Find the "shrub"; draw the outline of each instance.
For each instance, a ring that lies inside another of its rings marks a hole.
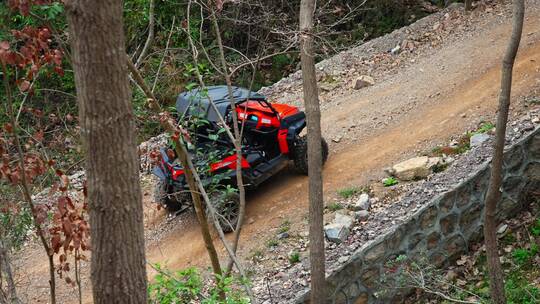
[[[279,243],[277,239],[273,238],[271,239],[270,239],[267,241],[267,245],[269,248],[274,247],[276,247]]]
[[[221,283],[217,286],[205,286],[197,269],[191,268],[175,272],[162,268],[159,264],[155,264],[154,268],[158,273],[148,288],[149,292],[150,303],[168,304],[187,303],[218,304],[248,304],[249,300],[235,285],[238,281],[231,277],[221,278]],[[219,299],[219,295],[221,291],[225,292],[226,298],[225,302]]]
[[[284,233],[289,231],[290,230],[291,222],[288,220],[284,220],[281,224],[279,228],[279,233]]]
[[[384,186],[387,187],[393,186],[397,184],[398,184],[398,180],[396,178],[392,177],[389,177],[384,179],[383,178],[383,182],[382,180]]]
[[[348,187],[338,190],[337,193],[339,196],[345,199],[347,199],[361,193],[362,191],[362,189],[358,187],[354,186],[350,187]]]
[[[296,264],[296,263],[300,262],[300,256],[298,252],[295,251],[291,253],[288,258],[290,263],[292,264]]]
[[[330,204],[327,207],[330,211],[335,212],[335,211],[343,209],[343,207],[340,203],[334,202]]]

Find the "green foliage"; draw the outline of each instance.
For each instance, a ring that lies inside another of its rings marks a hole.
[[[248,304],[250,300],[234,285],[241,283],[243,284],[247,282],[240,282],[232,277],[218,278],[221,283],[217,286],[206,286],[198,271],[194,268],[190,268],[175,272],[165,269],[158,264],[154,265],[158,273],[155,277],[153,282],[148,286],[150,303],[169,304],[191,303],[198,302],[204,304]],[[220,292],[224,292],[226,296],[225,302],[219,299]]]
[[[261,261],[261,260],[264,255],[262,251],[260,250],[256,250],[251,253],[251,259],[255,262]]]
[[[46,20],[54,20],[58,18],[61,18],[64,11],[64,8],[62,4],[58,2],[54,2],[49,5],[41,5],[36,7],[36,9],[38,13],[38,15],[42,15]]]
[[[385,187],[388,187],[393,186],[398,184],[398,180],[396,178],[392,177],[384,178],[382,182]]]
[[[360,23],[366,27],[370,37],[377,37],[392,32],[394,29],[402,27],[409,24],[417,19],[426,15],[426,13],[422,11],[420,7],[409,6],[405,4],[401,5],[392,0],[381,0],[377,1],[366,2],[367,10],[366,14],[361,14],[362,19]]]
[[[471,134],[475,135],[473,134],[479,134],[486,133],[495,128],[495,126],[493,123],[489,122],[485,122],[481,124],[481,125],[476,131]]]
[[[289,55],[283,54],[278,54],[272,58],[272,63],[279,69],[283,68],[283,67],[292,63],[291,58]]]
[[[281,224],[278,231],[280,232],[278,233],[284,233],[289,231],[290,230],[291,222],[288,220],[284,220]]]
[[[267,241],[267,247],[271,248],[273,247],[277,247],[279,245],[279,241],[277,239],[273,238],[272,238]]]
[[[300,255],[297,251],[293,251],[288,257],[288,261],[289,259],[290,264],[295,264],[299,262],[300,262]]]
[[[457,141],[457,145],[452,147],[448,146],[437,147],[432,150],[430,154],[433,156],[452,155],[456,155],[464,153],[469,150],[470,150],[470,138],[472,135],[472,133],[468,133],[465,135],[460,137]]]
[[[523,265],[530,262],[530,260],[538,254],[539,249],[537,244],[531,244],[530,249],[520,248],[515,249],[512,253],[513,258],[516,263],[520,265]]]
[[[532,284],[519,272],[513,272],[505,279],[505,290],[508,304],[532,304],[539,303],[540,299],[540,289]]]
[[[436,164],[432,169],[434,173],[437,173],[445,171],[448,167],[448,164]]]
[[[525,99],[526,104],[527,103],[529,103],[533,105],[539,105],[540,103],[540,97],[536,96],[530,96]]]
[[[483,122],[477,130],[470,132],[468,132],[462,136],[457,140],[457,145],[452,147],[448,146],[437,147],[432,150],[430,154],[433,156],[451,155],[455,155],[464,153],[470,149],[470,138],[474,135],[479,134],[486,133],[490,131],[495,128],[494,124],[490,122]],[[435,172],[445,171],[446,167],[441,168],[435,168]]]
[[[538,218],[530,228],[530,230],[531,234],[537,237],[539,237],[540,235],[540,218]]]
[[[346,199],[350,198],[363,192],[364,192],[364,189],[361,188],[356,186],[350,186],[352,187],[348,187],[341,189],[340,188],[337,192],[338,195],[343,198]]]
[[[5,240],[9,247],[16,250],[20,249],[21,247],[27,239],[30,232],[33,227],[33,221],[29,208],[22,207],[17,210],[11,209],[2,210],[0,213],[0,237]],[[7,186],[0,185],[2,188]]]
[[[337,202],[332,202],[334,203],[331,203],[327,206],[328,210],[332,211],[333,212],[343,209],[343,205]]]

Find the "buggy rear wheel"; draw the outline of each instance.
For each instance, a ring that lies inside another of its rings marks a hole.
[[[307,136],[296,136],[292,153],[293,166],[296,171],[301,174],[308,175],[308,153]],[[325,139],[321,137],[322,164],[324,165],[328,157],[329,151],[328,145]]]
[[[177,212],[187,208],[191,199],[190,192],[185,192],[169,193],[169,188],[166,182],[160,179],[157,183],[155,187],[154,194],[154,201],[164,207],[167,211],[172,212]]]
[[[227,193],[221,193],[213,195],[210,199],[217,213],[217,219],[222,229],[225,233],[231,232],[235,230],[239,219],[239,215],[240,199],[238,193],[234,192],[229,192]],[[207,217],[211,222],[211,216],[209,208],[206,208]]]

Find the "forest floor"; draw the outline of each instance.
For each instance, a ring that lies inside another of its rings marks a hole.
[[[433,147],[469,130],[475,129],[481,122],[494,120],[500,81],[501,60],[511,31],[511,13],[509,5],[494,6],[487,2],[471,13],[465,13],[459,6],[427,17],[410,27],[380,38],[376,42],[348,51],[318,65],[324,79],[330,78],[334,89],[322,91],[322,118],[323,134],[331,144],[331,153],[324,170],[325,201],[331,201],[336,195],[336,191],[345,187],[367,185],[383,176],[383,168]],[[284,221],[291,223],[291,231],[301,231],[307,223],[307,178],[285,170],[248,195],[246,222],[241,235],[239,254],[243,259],[249,259],[254,250],[266,246],[267,240],[275,236]],[[188,212],[170,220],[152,204],[153,179],[144,173],[142,179],[145,208],[145,225],[147,229],[146,252],[148,262],[161,264],[171,269],[181,269],[193,266],[205,268],[210,264],[194,213]],[[533,92],[537,97],[540,84],[540,0],[529,0],[522,43],[515,67],[514,75],[512,115],[517,116],[526,111],[521,101]],[[20,291],[28,303],[48,303],[47,262],[44,254],[36,244],[30,244],[16,255],[15,264]],[[295,104],[300,100],[300,81],[294,76],[262,91],[274,98]],[[369,74],[376,79],[375,85],[359,90],[350,89],[350,84],[359,74]],[[76,289],[60,282],[59,291],[60,303],[76,303]],[[84,303],[91,303],[88,264],[83,267]],[[384,45],[403,45],[401,53],[390,54]],[[340,61],[354,62],[355,67],[332,64]],[[224,257],[224,253],[217,238],[215,242]],[[406,39],[412,40],[412,44],[402,42]],[[149,277],[155,273],[149,267]]]

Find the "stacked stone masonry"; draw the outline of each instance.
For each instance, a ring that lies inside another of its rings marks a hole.
[[[484,204],[484,197],[487,190],[490,170],[489,164],[484,164],[473,174],[451,190],[433,199],[404,222],[382,236],[358,249],[347,263],[332,273],[327,279],[328,303],[337,304],[390,303],[399,303],[404,293],[397,290],[385,290],[382,294],[380,281],[387,263],[400,255],[426,257],[435,265],[444,267],[467,251],[470,245],[482,239]],[[499,221],[512,217],[522,210],[528,200],[527,196],[540,189],[540,129],[538,128],[504,151],[504,176],[501,199],[497,216]],[[297,303],[308,303],[308,292],[297,298]]]

